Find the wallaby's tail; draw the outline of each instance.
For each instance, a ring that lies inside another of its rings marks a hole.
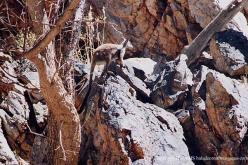
[[[88,85],[88,89],[84,98],[83,103],[82,103],[79,111],[77,112],[80,113],[86,108],[87,104],[87,103],[91,89],[93,78],[93,74],[95,65],[93,62],[91,65],[90,73],[90,77],[88,83],[89,81]]]
[[[89,80],[88,89],[85,96],[83,101],[78,112],[79,114],[86,110],[87,110],[88,102],[91,89],[92,83],[93,82]]]

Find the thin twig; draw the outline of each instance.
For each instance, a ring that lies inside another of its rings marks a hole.
[[[46,136],[42,134],[37,133],[32,131],[28,124],[26,124],[27,128],[28,128],[30,133],[41,137],[46,138]]]

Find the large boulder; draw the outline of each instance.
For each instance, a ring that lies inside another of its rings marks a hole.
[[[110,68],[115,74],[120,76],[128,82],[132,88],[134,88],[137,92],[138,97],[143,100],[147,100],[148,101],[150,94],[151,90],[150,90],[145,82],[145,81],[151,74],[156,63],[154,61],[150,60],[147,58],[130,58],[132,59],[125,60],[124,63],[125,67],[123,68],[121,68],[117,65],[113,63],[112,64]],[[140,63],[141,65],[134,66],[135,64]],[[145,66],[145,63],[149,69],[147,69],[143,66]]]
[[[175,61],[167,62],[165,67],[160,74],[155,82],[151,95],[152,102],[158,106],[163,108],[166,109],[170,109],[168,108],[174,109],[183,108],[183,104],[187,95],[188,90],[190,89],[188,87],[192,85],[193,83],[192,79],[193,75],[190,70],[187,66],[186,62],[187,58],[186,55],[180,55]]]
[[[169,164],[177,165],[181,164],[181,159],[183,159],[185,164],[193,164],[190,158],[187,147],[184,141],[183,131],[176,117],[172,114],[152,104],[143,103],[136,99],[136,91],[120,76],[107,78],[106,85],[101,87],[95,83],[90,94],[91,98],[86,111],[82,117],[83,121],[82,142],[80,163],[111,164],[164,164],[166,161]]]
[[[124,59],[124,63],[128,71],[129,72],[134,76],[140,79],[145,82],[146,82],[153,79],[154,77],[152,76],[156,76],[154,72],[157,64],[158,63],[149,58],[130,58],[125,60]]]
[[[227,158],[228,157],[240,157],[240,148],[247,148],[247,144],[241,142],[244,140],[247,133],[248,113],[247,114],[248,98],[248,85],[238,81],[225,76],[225,75],[210,69],[206,67],[202,67],[200,74],[200,81],[197,86],[193,88],[195,93],[193,98],[195,107],[191,114],[192,119],[194,124],[194,135],[196,139],[196,145],[202,156],[217,157]],[[210,164],[214,162],[220,165],[224,163],[230,165],[235,165],[241,163],[245,163],[245,161],[240,160],[219,160],[217,159],[210,161],[205,161],[206,164]]]

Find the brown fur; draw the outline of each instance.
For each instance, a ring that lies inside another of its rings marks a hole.
[[[111,61],[115,61],[118,60],[118,63],[119,61],[121,67],[123,67],[123,57],[125,53],[125,51],[127,44],[128,41],[127,40],[123,42],[123,45],[113,44],[105,44],[101,45],[94,50],[91,64],[90,77],[90,82],[92,81],[94,69],[96,65],[103,64],[105,64],[104,71],[103,69],[103,74],[106,73],[107,73],[109,65],[110,65]]]
[[[110,65],[111,61],[118,61],[121,67],[123,67],[123,58],[125,54],[125,51],[127,47],[132,48],[132,45],[128,43],[130,42],[128,40],[124,40],[121,44],[104,44],[100,46],[93,51],[93,55],[91,61],[90,78],[89,83],[89,87],[86,95],[85,96],[84,100],[80,107],[80,110],[77,112],[80,113],[82,112],[84,107],[87,107],[87,102],[91,89],[93,74],[95,66],[99,64],[105,64],[105,67],[102,74],[103,76],[106,72],[107,73],[109,65]]]

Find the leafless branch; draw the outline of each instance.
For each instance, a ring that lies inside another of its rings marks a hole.
[[[66,22],[67,21],[69,20],[72,15],[79,4],[80,0],[72,0],[71,2],[63,14],[62,17],[60,17],[54,27],[46,34],[44,38],[37,43],[34,47],[27,52],[24,53],[20,56],[17,58],[24,57],[25,57],[31,60],[35,58],[36,58],[36,56],[48,46],[48,45],[61,30]]]
[[[37,133],[32,131],[28,124],[26,124],[27,127],[30,133],[35,135],[38,136],[45,138],[45,137],[47,137],[42,134]]]

